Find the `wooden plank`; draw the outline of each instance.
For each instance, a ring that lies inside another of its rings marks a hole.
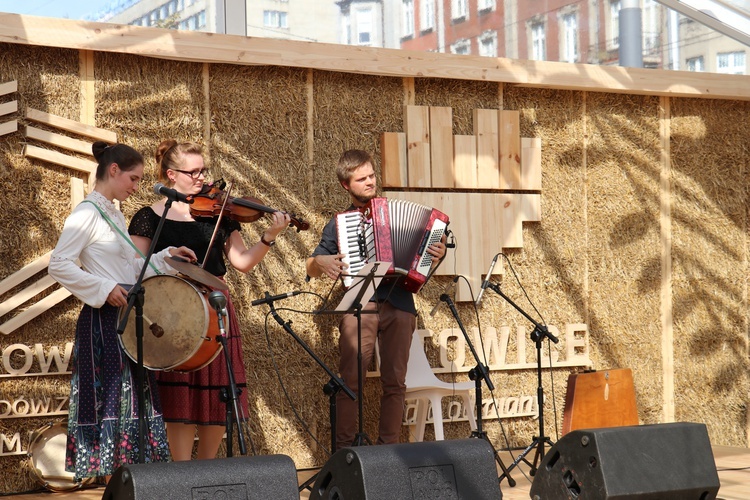
[[[522,212],[521,195],[512,193],[501,193],[499,196],[502,209],[502,221],[501,248],[522,248],[523,244],[522,223]]]
[[[0,333],[7,335],[11,333],[16,329],[22,326],[46,311],[66,298],[72,295],[66,288],[61,288],[47,296],[10,320],[0,325]]]
[[[81,158],[70,156],[54,151],[48,150],[31,145],[24,146],[24,156],[49,162],[57,165],[66,167],[90,174],[95,172],[97,165],[95,162]]]
[[[15,132],[17,131],[18,127],[17,120],[11,120],[11,121],[0,123],[0,136]]]
[[[94,52],[90,50],[79,50],[79,57],[80,89],[81,114],[80,119],[81,123],[88,125],[95,125],[95,104],[96,106],[95,96]]]
[[[52,252],[50,251],[10,275],[1,281],[0,282],[0,295],[4,294],[21,283],[43,270],[47,268],[50,258]]]
[[[291,67],[396,77],[440,78],[489,82],[505,82],[521,87],[617,93],[750,100],[750,88],[747,75],[729,75],[704,72],[672,71],[547,61],[518,60],[406,50],[397,50],[259,37],[246,37],[182,30],[176,30],[0,13],[0,42],[27,45],[65,48],[77,50],[95,47],[97,51],[112,52],[184,61]]]
[[[454,165],[455,187],[469,189],[478,189],[477,163],[476,137],[471,135],[453,135],[454,147]]]
[[[51,276],[46,275],[0,304],[0,317],[6,314],[56,283],[56,281]]]
[[[520,194],[521,202],[521,215],[522,222],[537,222],[541,221],[541,194],[522,193]]]
[[[92,156],[92,143],[76,139],[70,137],[40,129],[32,126],[26,126],[26,136],[27,138],[36,140],[65,149]]]
[[[430,187],[435,188],[454,188],[453,147],[452,108],[448,107],[431,106],[429,110],[430,145],[430,153],[431,183]]]
[[[430,155],[429,116],[429,108],[426,106],[406,106],[404,130],[406,130],[408,175],[408,187],[431,187]]]
[[[521,165],[520,112],[511,110],[499,110],[499,147],[500,169],[500,189],[521,189]]]
[[[660,205],[660,260],[661,274],[660,297],[661,343],[662,389],[662,418],[664,422],[674,422],[676,415],[674,323],[673,285],[672,228],[671,206],[673,202],[671,160],[671,103],[669,98],[661,98],[659,109],[659,129],[661,148],[659,201]],[[750,428],[746,431],[750,433]]]
[[[498,146],[499,148],[498,114],[498,110],[476,109],[473,112],[474,135],[476,136],[477,166],[477,175],[480,189],[500,189]]]
[[[17,92],[17,80],[7,82],[3,83],[0,84],[0,96],[6,95],[10,93]]]
[[[521,145],[522,150],[521,159],[521,170],[520,189],[527,190],[542,190],[542,166],[541,162],[542,154],[542,147],[541,138],[535,138],[521,138]]]
[[[84,200],[86,193],[85,194],[84,184],[82,180],[76,177],[70,177],[71,200],[71,204],[70,209],[71,211],[80,203]],[[89,175],[90,181],[89,191],[93,190],[93,184],[96,177],[92,174]]]
[[[402,132],[384,132],[381,136],[381,145],[380,149],[381,157],[381,169],[382,185],[384,188],[391,187],[408,187],[407,159],[406,134]]]
[[[27,108],[25,118],[41,123],[65,130],[66,131],[91,138],[97,140],[101,140],[110,143],[117,143],[117,134],[112,131],[96,127],[55,115],[31,108]]]
[[[0,103],[0,116],[6,115],[8,114],[17,112],[18,108],[18,102],[14,100],[15,101],[4,102],[6,103]]]

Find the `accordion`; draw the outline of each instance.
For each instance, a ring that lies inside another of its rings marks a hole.
[[[373,198],[367,205],[359,209],[336,214],[336,228],[339,252],[345,255],[342,261],[348,265],[348,275],[343,278],[345,286],[351,286],[356,274],[368,263],[378,261],[392,262],[387,274],[403,275],[401,287],[416,294],[427,281],[432,264],[432,257],[426,250],[432,244],[441,241],[449,222],[448,217],[440,211],[417,203],[404,200],[381,198]]]

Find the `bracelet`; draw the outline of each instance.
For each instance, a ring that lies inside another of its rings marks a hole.
[[[275,245],[276,244],[275,240],[270,241],[266,241],[265,239],[265,235],[264,233],[261,237],[260,242],[265,245],[269,247],[271,247]]]

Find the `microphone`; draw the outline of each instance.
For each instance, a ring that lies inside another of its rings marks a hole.
[[[218,312],[216,313],[221,313],[226,307],[227,303],[227,299],[225,295],[221,291],[215,290],[210,293],[208,297],[208,301],[211,306]]]
[[[216,310],[220,337],[226,338],[226,332],[223,319],[223,316],[227,314],[226,310],[227,300],[226,296],[220,291],[216,290],[209,293],[208,300],[209,304]],[[218,336],[216,341],[220,341]]]
[[[455,276],[446,286],[444,290],[439,297],[442,297],[443,294],[447,294],[453,289],[454,289],[459,277]],[[436,312],[443,300],[439,298],[438,302],[435,305],[429,314],[431,317],[435,315]]]
[[[485,280],[482,282],[480,290],[478,294],[475,302],[475,306],[479,305],[484,292],[488,285],[491,278],[492,272],[497,261],[498,257],[501,254],[497,253],[494,257],[485,276]]]
[[[254,306],[269,303],[279,300],[291,297],[298,295],[302,293],[301,291],[294,291],[286,293],[277,295],[270,296],[266,291],[266,297],[252,301],[250,305]]]
[[[174,189],[166,187],[163,183],[157,183],[153,189],[154,193],[167,197],[170,201],[177,201],[189,204],[192,204],[194,200],[192,195],[187,195],[183,193],[179,192]]]

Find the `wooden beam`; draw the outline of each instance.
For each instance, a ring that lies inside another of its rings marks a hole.
[[[92,156],[92,143],[76,139],[30,126],[26,126],[26,138],[36,140],[68,150]]]
[[[24,281],[47,268],[50,258],[52,252],[50,251],[7,277],[0,282],[0,295],[4,294]]]
[[[381,136],[381,171],[382,185],[384,188],[391,187],[402,188],[408,186],[406,148],[406,134],[399,132],[384,132]]]
[[[6,103],[0,103],[0,116],[1,116],[17,112],[18,108],[18,102],[14,100],[15,101],[4,102]]]
[[[7,335],[35,318],[71,295],[71,294],[66,288],[59,288],[52,293],[14,317],[0,326],[0,333]]]
[[[80,122],[89,125],[95,125],[95,107],[96,109],[95,95],[94,51],[90,50],[81,50],[79,53],[79,62],[80,84],[81,91],[80,94],[81,106]]]
[[[85,159],[67,155],[54,151],[48,150],[31,145],[24,146],[24,156],[41,160],[58,165],[70,168],[89,174],[94,173],[97,166],[96,162],[90,161]]]
[[[26,115],[27,119],[55,127],[76,134],[111,143],[117,142],[117,134],[112,131],[96,127],[45,112],[31,108],[27,108]]]
[[[10,93],[17,92],[17,82],[18,81],[15,80],[0,84],[0,96],[9,94]]]
[[[441,78],[463,80],[503,82],[522,87],[665,96],[698,97],[716,99],[750,100],[750,76],[717,74],[702,72],[673,71],[542,61],[522,60],[317,43],[257,37],[244,37],[203,32],[57,19],[2,13],[0,17],[0,42],[18,44],[121,53],[183,61],[291,67],[395,77]]]
[[[17,131],[18,127],[16,119],[11,121],[0,123],[0,136],[15,132]]]

